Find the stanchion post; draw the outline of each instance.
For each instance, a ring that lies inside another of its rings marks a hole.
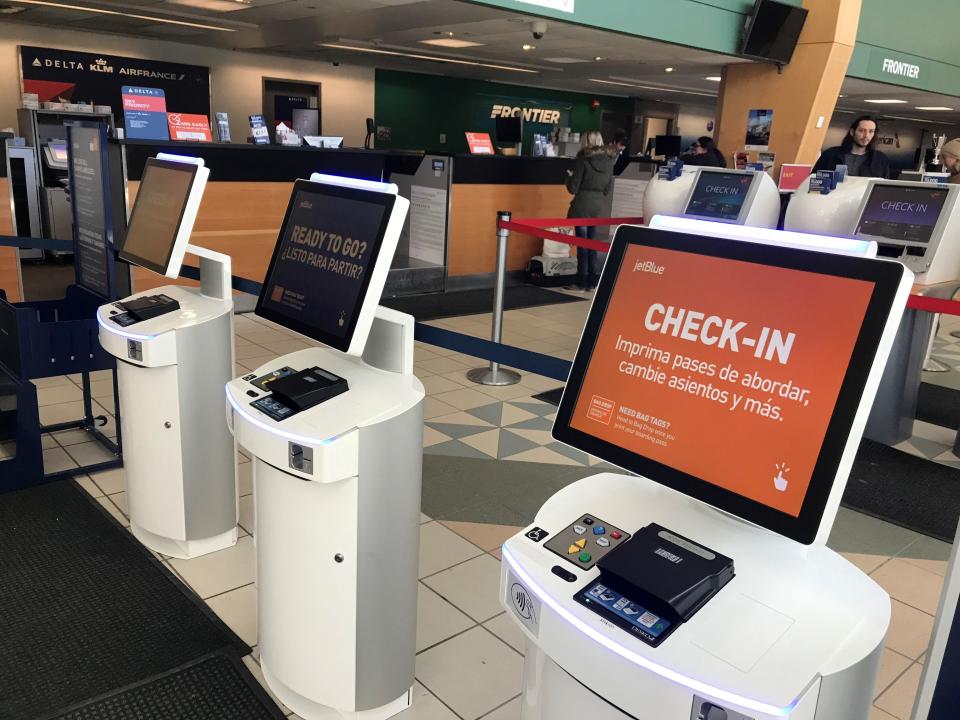
[[[502,330],[507,252],[510,230],[501,226],[501,222],[510,222],[512,216],[510,211],[497,211],[497,258],[492,323],[491,340],[496,343],[500,343],[502,339]],[[521,377],[519,373],[509,369],[501,368],[499,363],[491,361],[488,367],[475,368],[467,372],[467,378],[476,383],[491,386],[506,386],[518,383]]]

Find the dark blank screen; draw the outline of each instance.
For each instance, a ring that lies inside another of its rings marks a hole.
[[[196,171],[194,165],[180,169],[148,162],[141,182],[120,255],[123,259],[163,274],[170,259]]]
[[[768,59],[780,63],[789,63],[805,21],[807,10],[771,0],[760,0],[755,11],[755,15],[741,54]]]

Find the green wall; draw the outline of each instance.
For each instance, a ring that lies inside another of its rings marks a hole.
[[[377,69],[375,77],[375,119],[377,125],[390,128],[390,140],[376,139],[376,147],[391,149],[424,149],[431,152],[464,153],[468,150],[464,133],[468,131],[493,133],[495,122],[490,116],[491,106],[498,103],[509,103],[515,106],[537,104],[545,108],[558,109],[569,113],[569,126],[576,132],[599,127],[603,111],[631,113],[634,105],[630,99],[605,96],[580,94],[529,87]],[[525,123],[527,137],[536,129],[531,123]],[[600,107],[594,110],[590,105],[594,99],[600,100]],[[446,144],[440,142],[440,134],[446,134]]]
[[[520,0],[464,0],[470,2],[584,25],[726,54],[737,54],[746,15],[752,11],[754,0],[575,0],[575,11],[571,13],[553,10]],[[803,0],[780,0],[799,7]]]
[[[847,72],[849,76],[917,88],[960,97],[960,0],[863,0],[855,50]],[[919,67],[918,78],[908,78],[885,72],[883,66],[884,58],[908,63]]]

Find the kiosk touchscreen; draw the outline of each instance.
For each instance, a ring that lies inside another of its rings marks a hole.
[[[919,284],[933,284],[957,279],[960,275],[960,221],[954,218],[960,187],[940,184],[871,180],[860,206],[853,236],[877,241],[879,256],[896,258],[915,273]]]
[[[869,578],[825,546],[912,281],[910,270],[891,261],[624,226],[615,237],[552,430],[554,438],[638,475],[601,474],[569,485],[546,502],[530,526],[503,547],[502,602],[527,635],[525,719],[571,720],[589,714],[611,718],[648,717],[688,720],[716,711],[729,718],[866,719],[890,613],[889,597]]]
[[[228,422],[238,442],[252,454],[257,557],[258,639],[263,676],[278,698],[306,720],[337,717],[359,720],[384,720],[411,705],[416,639],[417,574],[424,389],[413,373],[413,318],[378,306],[409,204],[394,185],[316,175],[296,182],[256,308],[257,316],[320,344],[279,358],[226,385]]]
[[[680,216],[725,223],[768,228],[776,228],[780,210],[780,200],[776,185],[767,173],[758,171],[700,167],[694,168],[684,167],[679,177],[672,179],[656,177],[647,186],[644,196],[644,217],[648,219],[657,215]]]
[[[188,244],[209,171],[202,160],[163,155],[147,159],[120,258],[176,279],[187,250],[201,257],[201,288],[170,285],[134,295],[99,308],[100,342],[106,350],[124,362],[118,363],[118,386],[131,531],[148,548],[174,557],[189,558],[226,548],[237,541],[236,457],[233,439],[222,425],[221,388],[233,375],[233,305],[230,284],[230,257]]]

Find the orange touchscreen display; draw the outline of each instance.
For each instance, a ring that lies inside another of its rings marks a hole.
[[[570,419],[570,427],[795,517],[799,516],[874,289],[874,282],[641,245],[628,245]]]

